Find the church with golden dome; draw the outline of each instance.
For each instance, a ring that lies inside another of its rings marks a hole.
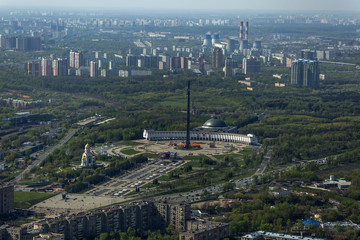
[[[88,144],[85,145],[84,153],[82,154],[81,163],[80,167],[85,168],[92,168],[96,166],[96,162],[95,159],[92,154],[90,150],[90,145]]]

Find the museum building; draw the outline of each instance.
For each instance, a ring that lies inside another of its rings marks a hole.
[[[259,144],[256,136],[252,134],[248,134],[246,135],[237,133],[237,127],[233,126],[229,126],[223,121],[216,118],[212,118],[208,120],[202,125],[190,131],[190,140],[216,141],[231,142],[238,143],[242,143],[252,145],[257,145]],[[143,137],[149,141],[172,140],[186,140],[186,131],[163,131],[147,130],[143,130]]]

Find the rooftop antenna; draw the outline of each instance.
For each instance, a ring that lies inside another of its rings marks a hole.
[[[187,123],[186,140],[186,144],[185,148],[188,149],[190,149],[190,80],[188,80],[188,85],[187,94],[188,98],[187,103]]]

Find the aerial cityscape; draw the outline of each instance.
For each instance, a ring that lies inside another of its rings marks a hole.
[[[74,239],[101,240],[258,240],[269,239],[280,240],[297,239],[316,240],[360,240],[360,3],[354,0],[334,1],[255,0],[251,2],[239,0],[170,2],[161,0],[149,1],[71,1],[53,2],[16,0],[0,4],[0,240],[70,240]]]

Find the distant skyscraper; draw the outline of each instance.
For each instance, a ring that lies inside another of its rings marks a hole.
[[[316,60],[299,59],[292,62],[291,71],[291,84],[293,85],[308,86],[310,87],[317,88],[319,84],[319,73],[320,71],[319,66],[319,62]]]
[[[212,59],[212,66],[216,68],[223,67],[223,52],[221,48],[217,48],[217,47],[213,50]]]

